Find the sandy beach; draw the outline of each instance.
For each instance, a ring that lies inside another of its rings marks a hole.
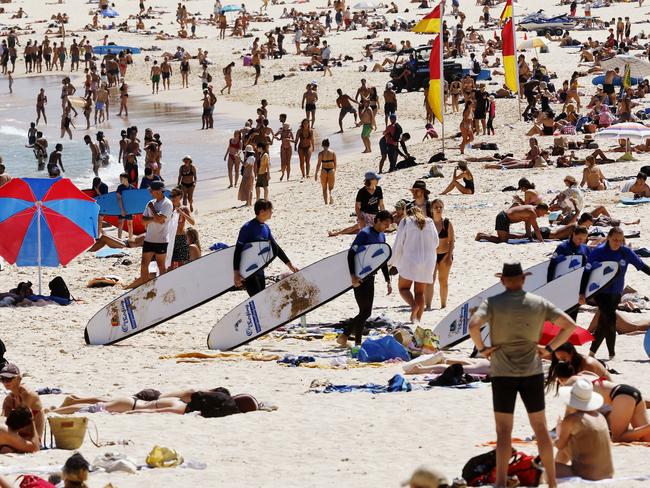
[[[244,291],[232,292],[114,346],[86,346],[83,335],[85,324],[100,308],[123,293],[122,287],[86,288],[89,279],[116,274],[124,284],[138,276],[141,248],[126,249],[131,265],[85,252],[64,268],[43,268],[43,283],[62,275],[76,301],[69,306],[0,308],[1,339],[7,346],[6,358],[20,366],[27,387],[59,387],[64,394],[41,396],[44,407],[59,405],[66,394],[128,396],[144,388],[170,389],[227,387],[232,393],[249,393],[278,409],[214,419],[166,414],[134,415],[88,414],[92,437],[97,426],[101,448],[86,440],[79,451],[90,461],[106,452],[120,452],[142,465],[153,445],[168,446],[204,468],[143,469],[137,473],[92,473],[89,487],[197,486],[250,487],[399,487],[420,464],[432,465],[454,479],[470,457],[490,450],[495,437],[490,385],[464,390],[441,388],[395,393],[318,393],[309,390],[313,381],[353,385],[368,383],[386,384],[393,375],[402,373],[401,364],[332,368],[333,359],[350,355],[338,347],[332,334],[310,341],[272,334],[238,349],[238,353],[253,352],[280,359],[286,355],[313,355],[319,368],[287,367],[274,360],[256,361],[240,354],[229,357],[187,361],[173,358],[181,352],[208,352],[205,337],[221,317],[247,297]],[[29,38],[41,40],[48,23],[34,22],[65,11],[70,17],[66,30],[99,46],[104,35],[117,45],[161,48],[136,55],[127,75],[129,94],[143,110],[150,109],[159,122],[152,128],[174,144],[173,158],[164,160],[163,176],[175,183],[180,154],[190,153],[209,176],[198,178],[196,224],[204,251],[215,242],[234,244],[241,225],[254,217],[251,207],[240,207],[235,190],[226,188],[224,154],[231,127],[220,126],[219,118],[242,121],[253,117],[261,99],[269,101],[269,125],[276,131],[282,112],[295,129],[304,115],[300,105],[305,84],[317,80],[319,100],[315,131],[317,152],[322,139],[329,138],[339,157],[333,205],[323,205],[320,182],[299,179],[298,161],[294,153],[291,182],[280,182],[277,146],[271,150],[270,197],[276,209],[269,227],[291,260],[299,269],[351,246],[352,236],[327,237],[327,231],[353,224],[354,199],[365,172],[378,170],[379,142],[384,125],[380,112],[370,154],[361,154],[360,130],[346,117],[342,136],[337,132],[336,88],[353,97],[363,76],[382,92],[390,73],[360,72],[359,67],[384,60],[379,50],[372,62],[360,61],[367,29],[327,33],[334,57],[350,55],[353,59],[333,69],[333,77],[297,69],[310,58],[295,56],[291,33],[285,38],[286,57],[263,60],[260,84],[252,87],[254,70],[242,66],[241,56],[249,51],[253,38],[218,38],[217,26],[198,23],[196,39],[155,40],[153,35],[105,30],[82,32],[97,5],[71,0],[61,4],[31,0],[0,4],[0,32],[13,25],[36,30],[34,34],[20,34],[21,45]],[[477,187],[476,195],[444,195],[445,215],[454,223],[456,242],[447,309],[440,309],[437,284],[433,310],[424,313],[422,325],[431,329],[452,309],[496,282],[503,262],[520,261],[525,268],[549,258],[559,241],[508,246],[474,241],[477,232],[493,232],[495,215],[512,204],[512,193],[500,191],[526,176],[547,202],[564,187],[563,178],[569,174],[581,180],[582,167],[487,170],[483,163],[469,162]],[[216,93],[222,86],[221,68],[234,60],[232,95],[217,95],[214,130],[201,131],[201,69],[193,59],[190,88],[181,89],[178,77],[172,78],[172,89],[152,96],[149,76],[152,61],[179,45],[194,56],[199,48],[208,50]],[[423,141],[425,118],[422,91],[398,94],[398,121],[413,136],[408,148],[420,165],[384,175],[380,181],[388,210],[400,199],[411,199],[411,184],[429,173],[428,159],[442,149],[440,139]],[[499,151],[468,150],[466,156],[477,157],[496,152],[522,157],[528,149],[529,122],[520,121],[516,99],[504,99],[496,102],[495,136],[477,136],[474,145],[496,141]],[[635,385],[650,399],[650,361],[643,349],[643,335],[618,335],[616,359],[607,364],[619,372],[614,381]],[[634,248],[650,247],[650,205],[620,205],[620,183],[613,183],[611,190],[585,192],[586,211],[604,204],[621,221],[642,220],[628,228],[640,231],[640,238],[628,240]],[[598,485],[626,488],[650,486],[647,445],[613,445],[616,480]],[[0,455],[0,474],[26,472],[60,466],[72,452],[53,448],[33,454]],[[449,184],[458,154],[460,113],[446,117],[446,163],[440,164],[444,178],[425,179],[433,199]],[[306,316],[307,327],[335,326],[358,313],[350,291]],[[557,75],[556,88],[577,69],[578,49],[566,49],[551,41],[548,53],[539,53],[540,62]],[[325,0],[268,5],[269,22],[251,22],[250,31],[256,37],[293,21],[279,18],[284,8],[320,13],[327,10]],[[601,19],[630,16],[634,35],[648,29],[650,7],[628,2],[594,10]],[[410,313],[396,290],[389,297],[378,277],[373,314],[406,324]],[[147,30],[177,33],[174,0],[146,0],[144,4],[164,13],[143,21]],[[608,178],[633,176],[650,161],[649,155],[635,154],[637,160],[599,166]],[[3,293],[22,281],[37,282],[37,269],[4,265],[0,275]],[[100,127],[115,144],[126,125],[140,125],[135,109],[126,121],[113,116],[120,101],[113,102],[110,122]],[[516,7],[518,16],[544,9],[549,14],[567,13],[569,8],[540,0],[522,0]],[[161,105],[196,114],[196,126],[168,127]],[[406,0],[396,0],[400,13],[386,15],[390,23],[399,16],[411,21],[430,11]],[[60,105],[55,91],[50,95],[48,137],[57,142]],[[524,439],[532,435],[522,403],[517,401],[513,437]],[[650,296],[649,277],[630,268],[625,282],[641,295]],[[379,33],[376,39],[409,40],[415,46],[426,43],[430,37],[406,31]],[[551,393],[546,396],[548,425],[554,426],[565,406]],[[462,0],[460,7],[467,17],[466,24],[478,26],[482,8],[470,0]],[[189,12],[205,19],[212,13],[213,1],[193,0],[186,3]],[[138,12],[138,1],[115,0],[119,23]],[[571,31],[573,39],[606,39],[605,30]],[[587,306],[578,316],[578,325],[588,327],[595,308]],[[580,92],[586,95],[596,91],[589,76],[580,79]],[[631,322],[648,323],[650,312],[624,314]],[[278,259],[268,267],[267,277],[288,271]],[[21,60],[14,74],[14,90],[26,78]],[[20,165],[5,158],[7,173],[18,178]],[[532,455],[538,451],[534,441],[514,446]],[[0,98],[9,97],[6,77],[0,75]],[[501,88],[504,76],[494,76],[487,91]],[[456,348],[463,356],[472,352],[471,340]],[[20,6],[30,15],[25,19],[10,19]],[[261,1],[245,2],[249,11],[259,10]],[[490,8],[491,17],[499,17],[503,4]],[[539,137],[542,147],[551,146],[553,137]],[[488,40],[497,29],[479,31]],[[83,174],[78,179],[88,185],[93,177]],[[560,486],[588,486],[577,480]],[[73,137],[79,141],[86,132],[77,129]],[[72,80],[80,87],[83,81],[77,72]],[[650,98],[635,100],[645,109]],[[456,25],[449,5],[448,24]],[[600,141],[606,153],[611,141]],[[604,344],[597,355],[605,358]],[[523,52],[529,60],[535,51]]]

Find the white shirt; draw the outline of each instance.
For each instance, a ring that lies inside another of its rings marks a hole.
[[[302,34],[302,30],[298,28],[299,29],[296,29],[294,36],[294,42],[296,42],[296,43],[301,41]]]
[[[421,231],[413,217],[406,217],[400,222],[397,232],[397,236],[392,249],[391,265],[396,267],[401,277],[415,282],[433,284],[433,274],[436,264],[436,252],[439,242],[438,233],[432,220],[427,217],[425,226]]]
[[[153,206],[156,212],[157,213],[165,216],[166,218],[165,222],[161,224],[154,221],[149,222],[146,227],[145,241],[152,243],[168,243],[168,231],[169,223],[173,210],[173,203],[165,196],[162,200],[158,201],[154,199],[149,203],[153,202]],[[147,204],[143,213],[143,217],[153,217],[153,213]]]
[[[324,60],[329,60],[331,55],[331,50],[329,46],[325,47],[324,47],[321,52],[321,58]]]

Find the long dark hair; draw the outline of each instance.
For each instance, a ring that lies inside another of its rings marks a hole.
[[[581,371],[584,358],[575,348],[575,346],[568,341],[557,348],[552,354],[551,363],[545,385],[547,392],[551,390],[555,383],[556,388],[556,392],[559,387],[557,379],[564,376],[559,375],[559,369],[561,365],[570,365],[574,373]],[[557,351],[565,352],[571,356],[570,362],[560,361],[556,355]]]

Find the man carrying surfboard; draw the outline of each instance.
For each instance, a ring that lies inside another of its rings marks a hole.
[[[393,222],[392,214],[386,210],[380,210],[375,217],[373,226],[368,226],[359,231],[353,242],[349,251],[347,260],[353,287],[354,295],[360,312],[348,323],[343,332],[337,339],[338,344],[345,347],[349,337],[354,331],[355,337],[355,345],[361,345],[363,331],[366,321],[371,316],[374,298],[374,273],[362,280],[357,275],[355,269],[355,256],[360,247],[372,244],[381,244],[386,242],[384,233]],[[391,295],[392,289],[387,261],[380,268],[387,284],[387,294]]]
[[[505,488],[508,464],[511,456],[511,438],[516,398],[519,393],[528,413],[530,424],[534,431],[542,463],[546,471],[548,486],[552,488],[557,486],[552,442],[548,431],[545,414],[544,377],[541,358],[548,357],[558,347],[568,341],[576,326],[575,322],[561,310],[544,298],[524,291],[523,287],[528,273],[524,273],[520,263],[504,263],[502,273],[497,274],[507,291],[484,300],[471,318],[469,324],[469,333],[480,354],[489,359],[492,381],[492,394],[497,436],[496,459],[496,488]],[[546,347],[538,344],[545,321],[549,321],[561,328],[560,332]],[[481,335],[481,328],[489,322],[491,346],[486,346]]]
[[[269,241],[276,256],[285,263],[290,270],[295,273],[299,271],[276,242],[269,227],[266,223],[272,216],[273,210],[273,206],[271,202],[264,199],[260,199],[255,202],[254,206],[255,218],[245,223],[240,230],[235,247],[234,260],[233,258],[234,281],[236,287],[240,288],[243,284],[250,297],[254,296],[265,288],[265,275],[263,269],[243,280],[240,273],[240,266],[241,256],[246,244],[258,241]]]
[[[143,247],[141,263],[141,273],[139,278],[129,285],[127,288],[134,288],[149,281],[149,264],[154,257],[161,275],[166,272],[166,257],[168,245],[168,231],[169,221],[173,212],[173,206],[171,202],[164,194],[164,183],[161,181],[155,181],[150,184],[149,190],[154,198],[146,205],[142,215],[142,220],[146,228],[145,238],[143,243]]]

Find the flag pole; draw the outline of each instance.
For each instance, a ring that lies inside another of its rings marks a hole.
[[[441,114],[442,116],[441,125],[442,149],[443,157],[445,153],[445,122],[444,124],[445,116],[444,89],[445,78],[444,65],[444,38],[443,29],[445,9],[445,0],[441,0],[441,4],[439,37],[439,50],[441,74],[440,98]]]
[[[517,91],[516,95],[518,102],[518,109],[519,121],[522,121],[521,99],[520,92],[521,91],[520,82],[518,60],[518,52],[516,34],[515,15],[514,0],[511,6],[511,11],[512,15],[511,19],[512,25],[512,37],[516,70],[517,86]]]
[[[37,209],[36,213],[37,221],[37,242],[38,250],[37,254],[38,264],[39,292],[39,295],[41,295],[42,271],[42,266],[41,243],[41,203],[39,200],[36,204]]]

